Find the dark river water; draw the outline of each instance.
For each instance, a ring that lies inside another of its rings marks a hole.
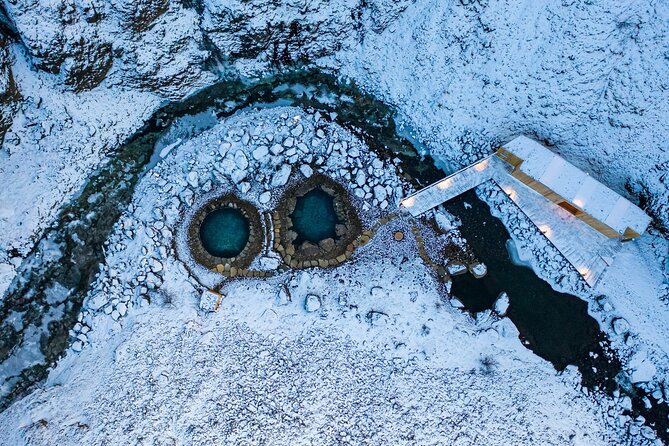
[[[136,134],[117,150],[108,164],[90,178],[82,193],[63,208],[53,225],[45,231],[42,240],[61,245],[62,258],[54,260],[42,254],[45,244],[38,243],[23,266],[0,306],[0,365],[18,358],[30,344],[39,344],[44,359],[27,365],[21,372],[0,376],[0,384],[4,390],[0,407],[5,408],[13,400],[47,377],[49,367],[65,352],[70,341],[68,331],[75,323],[86,293],[104,259],[102,246],[122,212],[127,208],[136,184],[146,171],[157,142],[174,122],[181,118],[211,112],[218,120],[245,108],[293,105],[330,112],[336,121],[362,138],[380,157],[399,158],[408,178],[417,188],[429,184],[449,173],[441,171],[429,156],[420,156],[410,141],[398,135],[393,109],[351,85],[341,83],[331,76],[318,72],[292,72],[250,84],[231,79],[212,86],[180,102],[169,103],[155,113]],[[509,317],[517,327],[524,345],[560,370],[570,364],[577,365],[583,376],[583,384],[589,388],[610,392],[620,387],[616,380],[621,370],[620,361],[608,347],[608,339],[587,311],[588,304],[577,297],[557,292],[527,268],[513,264],[505,247],[510,235],[499,220],[491,216],[487,205],[470,192],[446,204],[447,209],[462,220],[461,230],[479,259],[488,265],[488,274],[479,281],[468,274],[454,277],[452,291],[472,313],[491,308],[498,295],[504,290],[510,297]],[[623,390],[633,398],[633,415],[642,415],[666,442],[669,412],[665,403],[646,409],[637,390],[627,386]],[[68,291],[57,306],[47,298],[47,291],[57,285]],[[210,125],[203,125],[195,132],[200,132],[215,124],[214,119]],[[102,194],[106,200],[94,200]],[[472,208],[465,209],[465,200]]]

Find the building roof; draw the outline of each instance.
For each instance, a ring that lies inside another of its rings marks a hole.
[[[622,234],[629,228],[640,234],[644,232],[652,219],[644,211],[623,197],[573,165],[541,144],[527,137],[519,136],[502,147],[523,160],[517,169],[544,185],[591,216]]]

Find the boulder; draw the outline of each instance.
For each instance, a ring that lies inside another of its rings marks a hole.
[[[314,294],[308,294],[305,299],[304,307],[307,312],[314,312],[320,309],[321,308],[321,304],[320,297]]]

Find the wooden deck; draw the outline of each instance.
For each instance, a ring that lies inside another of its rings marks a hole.
[[[414,216],[418,216],[439,205],[483,183],[492,179],[493,173],[497,164],[497,157],[492,155],[472,165],[458,171],[431,185],[426,187],[402,200],[401,207],[405,209]]]
[[[400,207],[414,216],[418,216],[459,195],[487,181],[493,180],[533,223],[579,273],[590,287],[594,287],[606,269],[612,262],[622,245],[619,239],[609,239],[516,179],[511,174],[512,167],[494,154],[476,163],[458,171],[402,200]]]

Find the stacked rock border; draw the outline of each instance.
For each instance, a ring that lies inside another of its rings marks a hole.
[[[364,234],[361,223],[347,190],[329,177],[321,174],[315,174],[303,182],[287,190],[273,215],[274,229],[274,248],[281,256],[285,264],[292,268],[325,267],[338,265],[351,257],[356,247],[360,245],[360,238],[364,238],[365,245],[369,240],[372,234]],[[291,216],[294,210],[298,199],[317,187],[333,197],[334,210],[340,223],[336,226],[337,239],[325,239],[317,245],[306,242],[296,247],[294,242],[298,235],[292,230],[292,223]]]
[[[253,205],[240,199],[233,194],[227,194],[208,201],[197,211],[191,220],[188,230],[188,242],[192,257],[199,263],[208,269],[228,275],[237,275],[237,271],[246,269],[261,251],[263,242],[263,229],[259,212]],[[200,227],[206,216],[212,212],[224,208],[231,208],[238,209],[249,222],[249,238],[246,245],[238,255],[230,258],[212,256],[203,246],[200,237]]]

